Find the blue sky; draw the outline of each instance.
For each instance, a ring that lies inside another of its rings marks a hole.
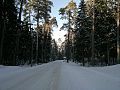
[[[64,36],[66,32],[67,31],[59,31],[59,28],[62,26],[63,22],[64,21],[60,20],[60,16],[58,10],[59,12],[59,9],[64,7],[72,0],[50,0],[53,2],[54,6],[52,7],[52,11],[51,15],[55,17],[56,17],[57,21],[58,21],[58,25],[59,27],[58,28],[54,28],[53,34],[53,38],[57,41],[60,37],[63,42],[64,40]],[[78,6],[78,3],[81,1],[79,0],[74,0],[77,4]]]

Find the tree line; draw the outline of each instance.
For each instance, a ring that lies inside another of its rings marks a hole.
[[[32,66],[34,64],[45,63],[57,59],[58,49],[56,41],[52,39],[51,34],[52,34],[52,30],[54,26],[57,26],[57,21],[55,17],[53,17],[50,15],[52,6],[53,6],[53,2],[50,0],[0,0],[0,64],[5,65],[21,65],[28,64]]]
[[[76,3],[72,0],[71,1],[66,7],[60,8],[59,13],[61,15],[61,19],[65,19],[68,21],[60,28],[63,30],[67,30],[68,32],[66,36],[65,35],[66,39],[65,42],[63,42],[62,46],[64,50],[63,51],[61,51],[65,53],[62,55],[67,57],[67,61],[71,60],[75,62],[79,62],[82,63],[83,66],[88,65],[102,65],[100,66],[107,65],[111,65],[120,63],[120,35],[119,31],[120,31],[119,25],[120,15],[120,1],[118,0],[86,0],[88,1],[81,0],[78,7],[77,7]]]

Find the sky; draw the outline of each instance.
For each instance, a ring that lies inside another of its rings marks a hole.
[[[62,43],[65,39],[64,36],[65,35],[67,31],[62,30],[61,32],[60,29],[60,28],[64,22],[65,21],[61,20],[60,19],[61,15],[60,17],[58,10],[59,12],[59,9],[64,7],[72,0],[51,0],[53,3],[52,11],[51,15],[55,17],[56,17],[56,18],[58,22],[58,28],[53,28],[53,36],[52,34],[53,39],[55,39],[58,44],[62,44],[59,42],[58,43],[58,39],[61,38]],[[77,4],[78,6],[78,3],[81,1],[79,0],[74,0]]]

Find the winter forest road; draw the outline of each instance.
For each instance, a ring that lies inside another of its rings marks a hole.
[[[81,67],[79,65],[72,63],[68,63],[61,61],[54,61],[56,62],[51,62],[47,64],[39,65],[37,66],[24,68],[24,67],[16,69],[10,70],[6,68],[7,69],[4,69],[0,68],[0,90],[120,90],[120,78],[118,77],[112,77],[111,75],[87,68]]]
[[[11,72],[9,76],[9,72],[7,75],[3,76],[3,78],[0,78],[0,90],[57,90],[58,83],[59,79],[61,64],[61,62],[53,62],[46,64],[37,66],[30,68],[25,68],[25,70],[18,70],[17,72],[13,72],[11,75]]]

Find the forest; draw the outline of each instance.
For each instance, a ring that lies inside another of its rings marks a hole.
[[[56,60],[60,60],[64,59],[64,56],[66,58],[67,62],[72,61],[78,63],[82,63],[83,66],[87,65],[98,66],[104,66],[118,64],[120,63],[120,0],[83,0],[79,1],[79,5],[77,6],[76,2],[73,1],[75,0],[71,0],[65,7],[61,7],[58,12],[61,17],[62,20],[66,20],[67,22],[62,24],[64,25],[59,29],[61,30],[65,30],[68,32],[65,36],[65,40],[66,41],[62,42],[61,46],[58,46],[57,42],[52,38],[53,28],[58,26],[56,18],[57,17],[51,16],[51,11],[54,4],[51,0],[0,0],[0,64],[3,65],[10,65],[14,66],[19,65],[24,65],[26,64],[31,65],[45,63],[50,62]]]

